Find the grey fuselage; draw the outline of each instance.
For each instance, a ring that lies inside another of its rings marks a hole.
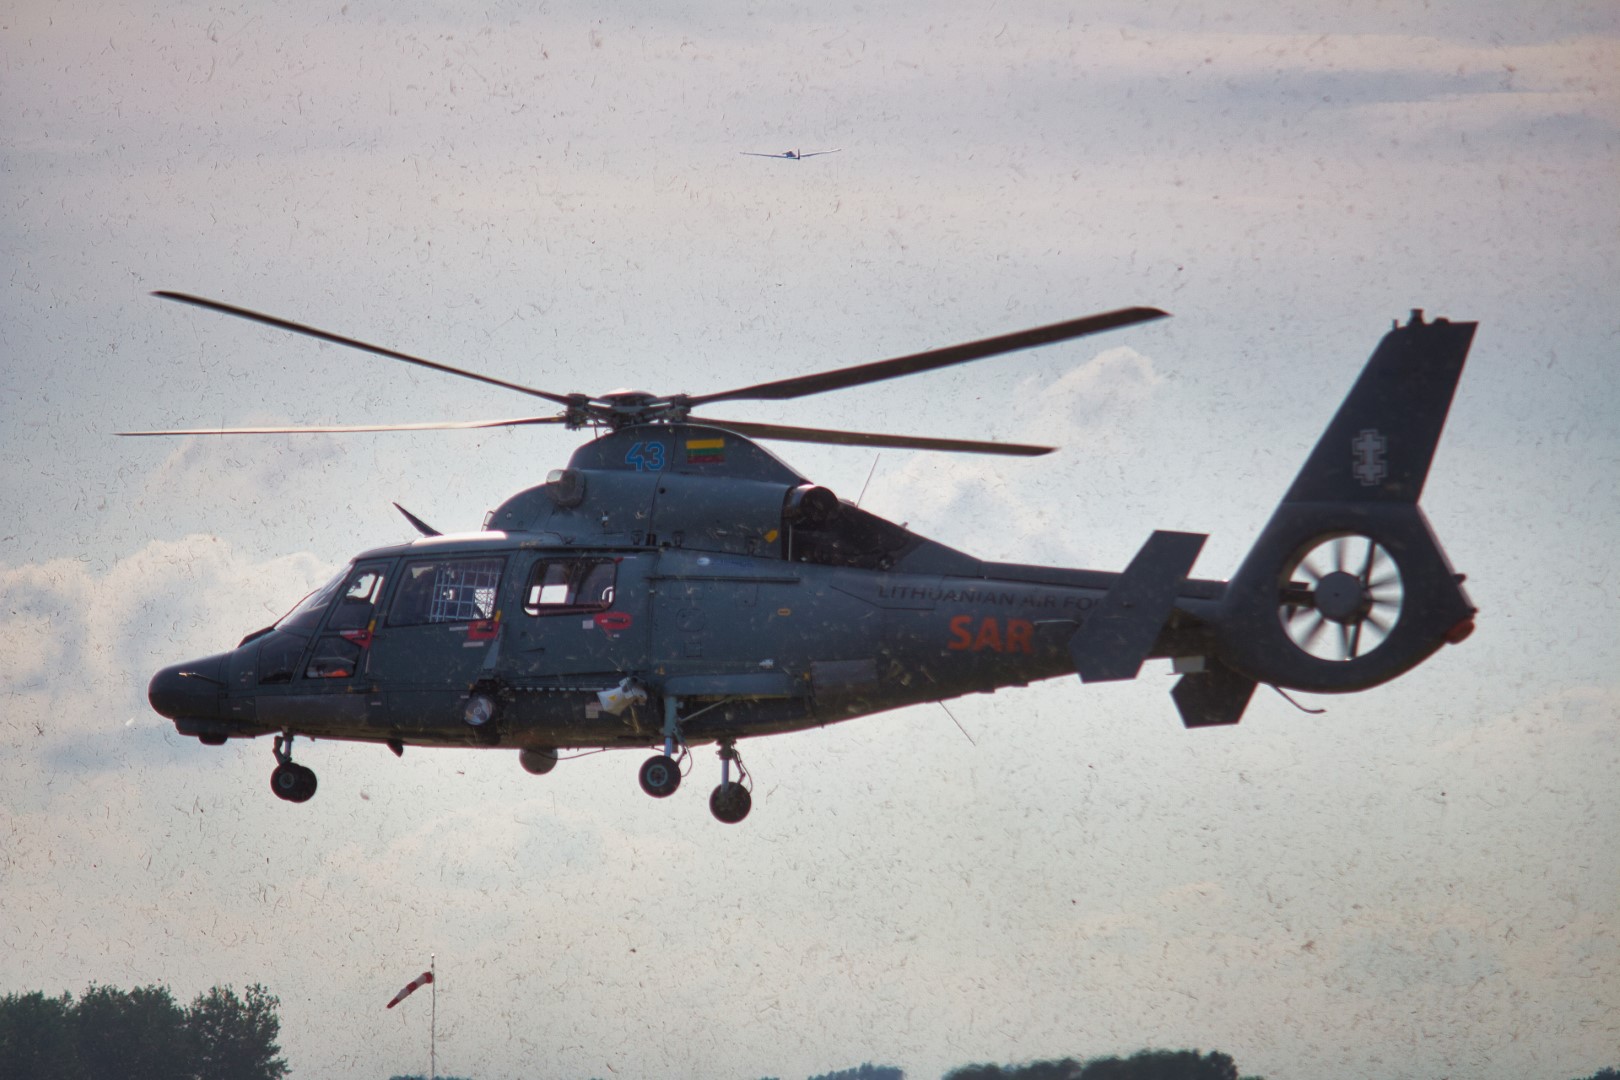
[[[432,537],[366,552],[276,626],[249,636],[236,650],[165,669],[152,679],[151,702],[183,732],[211,741],[273,733],[415,745],[494,745],[529,748],[647,746],[663,740],[664,702],[676,700],[683,738],[693,743],[778,733],[1075,672],[1069,641],[1116,580],[1117,574],[984,562],[921,537],[816,488],[753,442],[718,428],[673,423],[613,432],[580,448],[566,469],[491,511],[484,532]],[[1187,580],[1151,655],[1194,656],[1208,652],[1206,621],[1220,603],[1223,582]],[[497,724],[477,730],[462,720],[467,699],[477,691],[498,701]],[[628,678],[646,698],[615,713],[600,696]]]

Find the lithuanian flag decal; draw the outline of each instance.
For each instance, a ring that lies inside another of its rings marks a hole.
[[[685,443],[687,464],[696,464],[719,463],[725,461],[725,438],[717,437],[715,438],[692,439]]]

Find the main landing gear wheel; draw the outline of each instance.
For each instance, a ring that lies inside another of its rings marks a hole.
[[[1307,547],[1294,563],[1284,568],[1278,615],[1285,633],[1300,650],[1317,659],[1333,662],[1351,662],[1377,649],[1393,630],[1402,613],[1404,590],[1399,567],[1390,551],[1368,536],[1346,534],[1322,537]]]
[[[667,754],[660,754],[646,760],[640,770],[639,778],[642,789],[649,795],[655,798],[665,798],[673,794],[678,788],[682,779],[679,764]]]
[[[711,795],[709,802],[711,812],[716,819],[723,823],[730,824],[739,823],[746,818],[751,809],[751,796],[749,791],[739,783],[734,781],[728,784],[717,785]]]
[[[722,823],[737,824],[747,817],[751,809],[751,778],[743,765],[732,741],[723,739],[719,752],[722,768],[721,782],[712,792],[709,802],[712,815]],[[731,767],[735,763],[738,775],[736,780],[731,779]]]

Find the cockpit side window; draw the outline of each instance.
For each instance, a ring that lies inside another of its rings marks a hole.
[[[369,644],[371,627],[386,584],[387,563],[348,567],[305,598],[272,628],[274,632],[258,635],[264,638],[259,660],[259,682],[269,684],[292,682],[299,659],[303,656],[317,627],[326,619],[326,631],[316,641],[314,653],[305,670],[305,678],[350,677],[356,673],[365,646]]]
[[[305,672],[305,677],[310,679],[349,678],[357,673],[364,649],[359,643],[339,635],[328,635],[320,638]]]
[[[386,565],[371,564],[352,568],[332,607],[325,633],[317,639],[315,649],[305,670],[305,677],[312,679],[350,678],[361,672],[366,648],[370,645],[378,609],[386,582]]]
[[[381,597],[385,581],[383,569],[374,566],[357,569],[349,578],[328,624],[328,631],[363,630],[370,625]]]
[[[524,593],[524,612],[532,616],[570,612],[605,610],[612,606],[615,592],[617,561],[609,558],[562,558],[541,560],[534,565]]]
[[[399,586],[389,612],[388,625],[397,626],[483,621],[494,616],[504,558],[455,558],[407,563],[403,569]]]

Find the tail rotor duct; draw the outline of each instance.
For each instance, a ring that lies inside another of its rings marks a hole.
[[[1402,616],[1405,594],[1400,568],[1390,551],[1369,536],[1344,533],[1320,536],[1306,543],[1297,557],[1285,565],[1279,585],[1278,616],[1285,634],[1297,648],[1318,660],[1351,663],[1382,646]]]

